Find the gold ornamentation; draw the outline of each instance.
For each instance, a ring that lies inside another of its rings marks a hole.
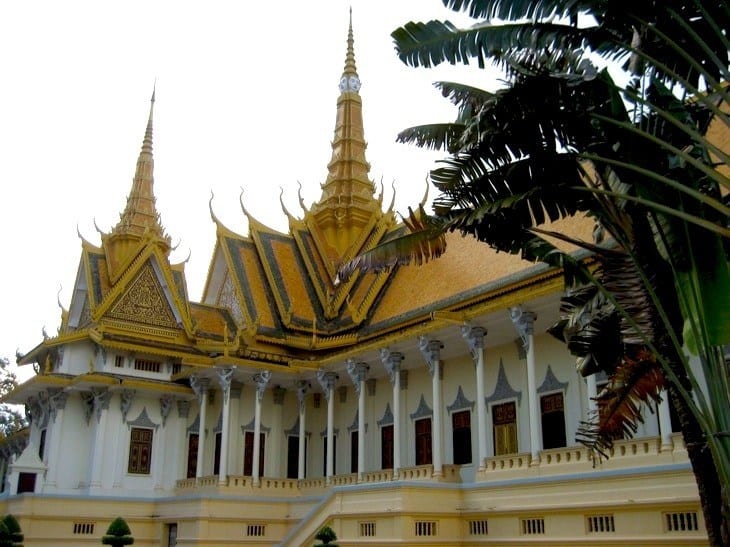
[[[110,317],[164,327],[176,327],[177,323],[152,267],[148,264],[131,283],[127,291],[113,307],[110,311]]]

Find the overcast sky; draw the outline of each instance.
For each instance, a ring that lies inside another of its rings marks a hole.
[[[154,80],[157,88],[154,125],[155,192],[162,223],[178,248],[171,256],[174,263],[191,256],[185,270],[191,299],[200,300],[214,243],[214,226],[207,206],[212,192],[214,212],[230,228],[244,235],[249,231],[238,201],[242,187],[247,210],[273,228],[286,232],[287,223],[278,201],[281,186],[288,210],[301,217],[297,196],[298,180],[307,206],[319,198],[331,153],[339,78],[344,66],[349,7],[353,9],[356,63],[362,83],[363,110],[371,178],[385,184],[385,205],[390,202],[395,181],[397,210],[402,211],[422,199],[427,171],[442,154],[426,153],[414,147],[395,143],[397,131],[421,123],[452,120],[456,112],[431,84],[435,80],[463,81],[493,89],[495,77],[476,68],[429,70],[407,68],[396,57],[389,33],[409,20],[449,19],[463,24],[469,20],[444,9],[441,0],[286,0],[277,2],[213,1],[21,1],[0,2],[0,184],[3,230],[0,248],[4,262],[1,289],[0,354],[14,362],[16,349],[26,353],[41,341],[43,327],[53,336],[61,322],[57,299],[68,308],[82,247],[77,232],[96,245],[101,241],[93,223],[106,232],[117,222],[130,189],[146,123]]]

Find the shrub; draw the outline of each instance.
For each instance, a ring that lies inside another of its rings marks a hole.
[[[10,536],[11,543],[13,547],[23,547],[24,536],[22,532],[19,524],[16,518],[11,514],[7,514],[2,520],[9,532]]]
[[[320,547],[324,546],[333,547],[339,547],[334,543],[330,543],[337,539],[336,535],[330,526],[325,526],[315,535],[315,539],[323,542],[314,546],[315,547]]]
[[[122,547],[126,545],[130,545],[134,543],[134,539],[131,535],[131,532],[129,527],[123,518],[117,517],[110,525],[107,530],[107,534],[102,537],[102,544],[114,547]]]

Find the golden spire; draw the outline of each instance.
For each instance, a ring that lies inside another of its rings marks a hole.
[[[313,205],[311,211],[316,223],[340,259],[352,244],[359,240],[362,230],[370,221],[375,213],[380,213],[379,204],[374,197],[375,186],[368,176],[370,167],[365,156],[366,144],[364,134],[361,98],[359,94],[361,83],[356,69],[352,23],[352,12],[350,9],[350,19],[347,42],[347,49],[344,68],[339,84],[340,94],[337,101],[337,112],[331,159],[328,165],[328,176],[322,187],[322,195],[319,201]]]
[[[160,218],[155,206],[155,199],[153,189],[154,179],[153,174],[154,166],[152,138],[153,134],[153,113],[155,98],[155,91],[153,87],[148,120],[141,150],[137,161],[135,174],[131,190],[127,198],[126,206],[120,217],[118,224],[112,230],[112,234],[117,236],[128,235],[141,236],[148,233],[155,236],[167,243],[169,249],[169,238],[165,234],[160,222]]]

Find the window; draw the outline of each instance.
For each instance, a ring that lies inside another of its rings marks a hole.
[[[415,439],[416,465],[424,465],[432,463],[432,449],[431,426],[431,418],[423,418],[415,421]]]
[[[121,355],[116,355],[115,357],[114,366],[117,368],[123,368],[125,364],[125,357]]]
[[[516,404],[512,402],[492,406],[493,430],[494,451],[496,456],[511,454],[516,453],[518,449],[516,423]]]
[[[699,530],[698,521],[696,512],[673,512],[673,513],[664,513],[665,523],[665,531],[670,532],[695,531]]]
[[[142,359],[136,359],[134,365],[135,370],[142,371],[159,373],[161,368],[161,363],[158,361],[154,361]]]
[[[544,518],[538,517],[540,518],[525,518],[521,519],[521,531],[523,535],[540,535],[545,534],[545,527]]]
[[[469,520],[469,535],[488,535],[488,522],[487,518],[482,520]]]
[[[247,531],[246,535],[250,537],[261,537],[265,536],[265,524],[247,524]]]
[[[452,439],[453,449],[453,463],[459,465],[472,463],[472,448],[470,418],[471,414],[469,410],[465,410],[452,413],[452,427],[453,435]]]
[[[327,476],[327,437],[326,434],[323,438],[323,476]],[[337,458],[337,436],[333,434],[333,475],[337,474],[337,464],[336,466]]]
[[[363,537],[372,537],[376,535],[376,522],[372,521],[365,522],[359,522],[360,536]]]
[[[17,490],[17,494],[28,492],[33,493],[35,490],[36,477],[36,473],[20,472],[19,474]]]
[[[131,432],[130,443],[128,468],[128,472],[134,474],[149,474],[151,467],[151,456],[152,450],[153,430],[144,428],[132,428]]]
[[[248,476],[253,476],[253,463],[254,441],[254,431],[246,431],[244,438],[244,464],[243,475]],[[264,475],[265,445],[265,434],[260,432],[259,445],[259,465],[258,476],[260,477]]]
[[[351,460],[350,473],[358,473],[358,448],[359,438],[358,431],[356,430],[351,432]]]
[[[198,447],[199,438],[198,434],[191,433],[188,438],[187,465],[187,471],[186,478],[196,478],[197,467]]]
[[[393,425],[386,425],[381,427],[381,469],[393,469],[394,465],[394,429]]]
[[[540,401],[541,407],[541,414],[542,436],[543,448],[548,449],[566,447],[566,433],[563,394],[559,393],[546,395],[541,397]]]
[[[77,522],[73,524],[73,535],[93,535],[94,533],[95,523],[87,522]]]
[[[290,435],[288,436],[287,459],[287,478],[298,478],[298,468],[299,446],[299,436]],[[307,442],[305,438],[304,453],[304,469],[306,475],[307,447]]]
[[[43,461],[45,454],[46,437],[47,429],[43,429],[40,434],[38,454],[41,461]]]
[[[437,529],[435,521],[415,521],[415,536],[435,536]]]
[[[588,533],[604,533],[615,532],[615,524],[613,514],[607,515],[595,515],[587,517],[587,525]]]

